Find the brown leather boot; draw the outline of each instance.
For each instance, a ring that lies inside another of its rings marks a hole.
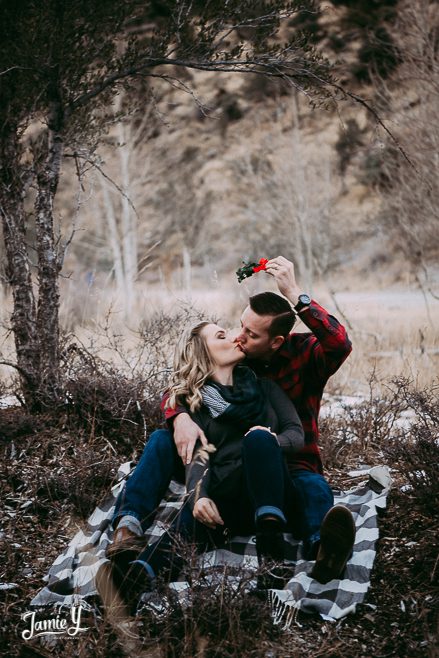
[[[315,564],[310,574],[310,576],[324,585],[331,580],[341,578],[347,563],[352,553],[356,532],[355,523],[352,514],[348,508],[342,505],[337,505],[328,511],[323,520],[320,531],[320,543]]]
[[[135,534],[126,527],[122,527],[115,530],[112,544],[109,545],[106,551],[106,555],[110,560],[123,553],[128,552],[133,555],[132,560],[136,559],[137,555],[144,549],[147,543],[144,537]]]

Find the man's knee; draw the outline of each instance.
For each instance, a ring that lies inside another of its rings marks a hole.
[[[326,479],[321,475],[317,473],[309,471],[299,471],[292,474],[293,481],[296,489],[300,491],[303,497],[312,507],[320,509],[322,517],[334,505],[334,497],[332,489]]]

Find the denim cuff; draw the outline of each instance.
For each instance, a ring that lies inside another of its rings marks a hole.
[[[255,516],[255,522],[257,526],[258,521],[261,517],[269,515],[277,517],[280,521],[286,524],[286,518],[284,514],[281,509],[275,506],[261,506],[256,509]]]
[[[308,538],[303,541],[304,551],[304,555],[305,559],[310,560],[315,560],[317,556],[318,551],[320,544],[320,533],[318,532],[312,535],[312,536]]]
[[[129,513],[130,514],[123,513],[116,518],[117,524],[113,523],[113,527],[121,528],[126,527],[130,531],[139,536],[143,536],[143,531],[140,520],[138,518],[135,514]]]

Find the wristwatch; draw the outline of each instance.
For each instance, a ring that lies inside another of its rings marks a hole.
[[[298,313],[299,312],[304,308],[309,306],[311,302],[311,299],[309,295],[304,293],[299,295],[298,299],[298,303],[294,306],[294,310]]]

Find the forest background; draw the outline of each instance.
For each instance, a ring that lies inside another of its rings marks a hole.
[[[326,427],[326,462],[335,478],[359,461],[399,459],[390,438],[389,415],[413,410],[432,433],[439,363],[438,173],[439,119],[439,27],[436,2],[395,0],[372,2],[338,1],[314,3],[312,11],[298,11],[283,25],[279,40],[304,31],[307,53],[324,58],[337,85],[329,96],[279,77],[174,67],[158,77],[136,77],[98,110],[99,139],[82,149],[75,144],[64,158],[53,206],[55,246],[60,262],[60,324],[61,384],[69,409],[41,407],[36,415],[24,407],[8,407],[1,416],[0,431],[7,457],[6,508],[14,515],[24,501],[39,522],[53,510],[52,535],[61,529],[66,506],[73,505],[76,512],[67,528],[86,515],[111,481],[119,461],[138,455],[148,431],[161,422],[156,403],[168,377],[173,344],[182,326],[204,313],[234,327],[250,293],[276,288],[263,272],[238,285],[235,272],[243,261],[282,255],[294,262],[299,284],[346,325],[354,345],[353,354],[327,386],[327,401],[356,399],[356,411]],[[26,403],[15,363],[11,270],[2,240],[0,300],[1,392],[8,404]],[[5,637],[10,644],[29,593],[64,544],[55,540],[36,569],[32,564],[36,554],[22,546],[9,559],[5,580],[13,580],[20,550],[25,552],[24,583],[4,596],[11,623]],[[423,585],[412,611],[423,621],[416,638],[404,627],[415,618],[394,621],[403,638],[394,655],[433,655],[431,635],[438,618],[431,615],[432,596]],[[38,237],[34,222],[36,192],[30,184],[24,204],[27,220],[25,233],[33,289],[37,291]],[[147,22],[132,21],[130,30],[147,34],[168,20],[169,3],[151,2]],[[24,159],[37,152],[46,127],[37,120],[26,125]],[[430,545],[424,575],[431,588],[437,578],[436,549]],[[341,641],[340,655],[372,655],[349,642],[349,629]],[[42,476],[53,450],[63,465],[48,479]],[[309,655],[329,655],[325,637],[321,636]],[[402,465],[401,485],[414,473],[410,459]],[[238,37],[251,42],[255,31],[244,25]],[[71,432],[80,432],[81,456],[73,448]],[[415,453],[426,459],[414,435],[407,434]],[[18,524],[24,537],[31,531],[25,517]],[[58,437],[68,438],[61,454]],[[377,647],[387,643],[384,635],[377,638]],[[388,556],[383,549],[382,573]],[[428,474],[422,488],[432,485]]]

